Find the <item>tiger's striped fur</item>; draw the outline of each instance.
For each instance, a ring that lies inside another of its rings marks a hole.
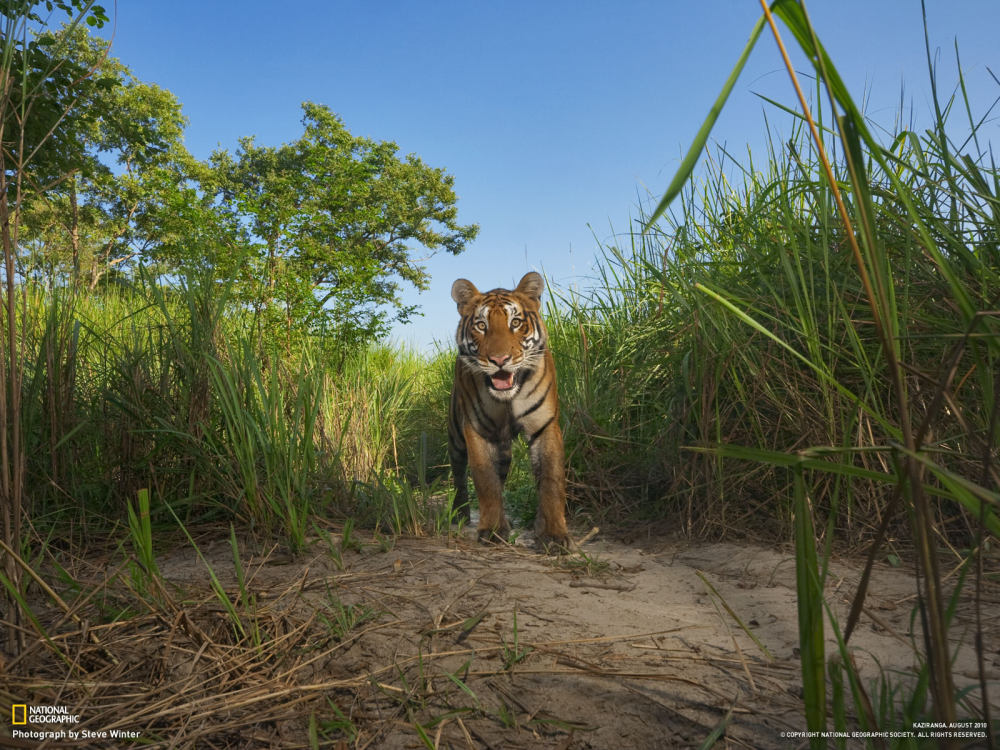
[[[449,450],[456,487],[455,507],[468,517],[469,507],[467,473],[470,468],[480,507],[478,534],[480,541],[506,537],[510,529],[502,505],[502,489],[510,467],[513,439],[522,434],[527,440],[539,495],[536,529],[539,544],[554,542],[564,547],[570,544],[565,519],[565,479],[563,439],[559,424],[555,367],[539,305],[545,282],[540,275],[532,271],[524,276],[515,290],[496,289],[482,294],[469,280],[459,279],[452,286],[452,298],[457,304],[460,320],[456,334],[458,349],[449,413]]]

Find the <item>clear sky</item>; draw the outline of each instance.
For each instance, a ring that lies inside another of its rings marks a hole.
[[[599,244],[626,230],[639,202],[661,196],[748,38],[762,8],[755,0],[486,2],[478,0],[275,2],[204,0],[120,0],[116,10],[105,0],[115,28],[112,52],[141,79],[167,88],[178,97],[189,120],[185,144],[202,160],[217,148],[235,149],[239,137],[253,134],[261,145],[278,145],[301,135],[301,101],[330,105],[353,134],[398,143],[401,154],[413,153],[454,175],[461,223],[479,223],[480,235],[462,255],[438,254],[426,263],[432,277],[430,291],[405,296],[420,305],[425,316],[394,330],[394,338],[427,350],[435,339],[450,343],[458,317],[449,290],[456,277],[467,277],[482,289],[514,285],[527,270],[540,270],[558,286],[587,285]],[[913,0],[815,0],[807,6],[820,36],[853,94],[875,121],[891,127],[904,83],[904,102],[924,125],[931,107],[919,1]],[[946,97],[955,87],[955,39],[974,104],[982,115],[1000,92],[989,70],[1000,76],[1000,4],[995,0],[927,0],[932,49],[939,50],[939,81]],[[764,155],[765,111],[772,126],[787,132],[788,118],[763,103],[759,93],[792,105],[794,98],[773,39],[765,31],[712,137],[735,154]],[[999,110],[982,133],[998,143]]]

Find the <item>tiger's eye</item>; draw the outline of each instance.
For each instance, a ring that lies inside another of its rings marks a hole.
[[[511,330],[517,330],[522,324],[522,319],[515,317],[511,322]]]
[[[478,331],[483,332],[485,331],[487,326],[486,326],[485,322],[481,321],[477,321],[474,326]]]

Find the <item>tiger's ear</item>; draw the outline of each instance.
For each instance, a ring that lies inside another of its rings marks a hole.
[[[457,304],[460,313],[464,305],[471,299],[479,294],[478,289],[469,281],[461,277],[453,283],[451,294],[452,298]]]
[[[537,303],[540,303],[541,296],[545,288],[545,284],[541,275],[533,271],[524,275],[517,287],[515,291],[532,299]]]

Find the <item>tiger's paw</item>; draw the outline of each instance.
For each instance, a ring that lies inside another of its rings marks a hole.
[[[536,538],[535,546],[538,550],[547,555],[564,555],[573,553],[577,550],[577,546],[568,534],[553,534],[541,533]]]
[[[510,530],[506,526],[498,529],[489,528],[479,529],[477,537],[480,544],[508,544]]]

